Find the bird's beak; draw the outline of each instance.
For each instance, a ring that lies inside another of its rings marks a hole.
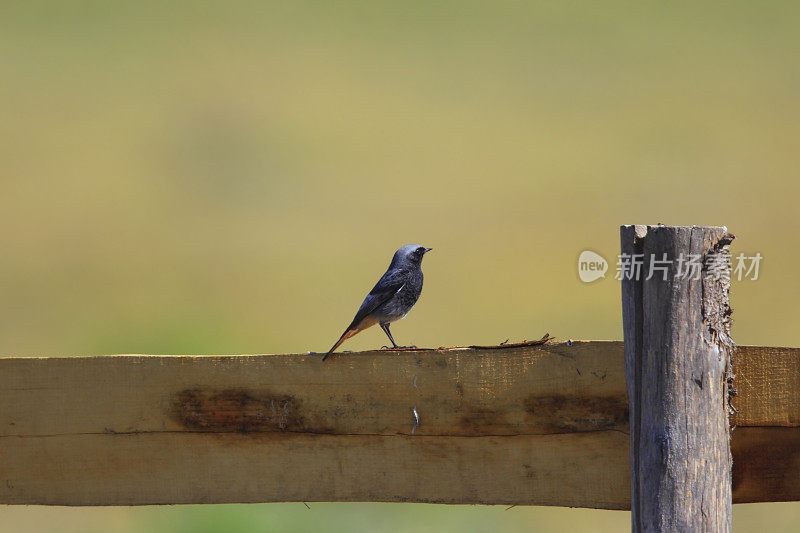
[[[425,253],[429,252],[433,249],[431,248],[425,248]]]

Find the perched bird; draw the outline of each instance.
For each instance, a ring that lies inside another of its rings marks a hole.
[[[389,329],[390,323],[405,317],[418,300],[423,286],[423,274],[421,270],[421,264],[424,254],[433,249],[417,245],[410,244],[402,247],[396,251],[386,272],[366,297],[351,323],[331,349],[324,356],[323,361],[347,339],[377,323],[387,335],[394,348],[403,348],[396,344]]]

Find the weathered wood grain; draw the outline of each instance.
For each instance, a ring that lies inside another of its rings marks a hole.
[[[800,500],[800,428],[792,427],[739,427],[731,432],[731,449],[733,457],[733,469],[732,482],[734,503],[775,502]]]
[[[741,346],[733,356],[734,362],[735,384],[738,393],[733,400],[733,405],[739,410],[731,418],[731,425],[736,426],[779,426],[796,427],[800,426],[800,348],[789,348]]]
[[[627,434],[608,431],[596,433],[506,437],[346,436],[277,433],[241,434],[158,433],[117,435],[81,435],[15,438],[3,444],[4,457],[15,457],[3,467],[3,484],[0,500],[4,503],[35,503],[73,505],[311,501],[368,501],[567,505],[621,509],[628,506],[627,454],[621,453],[627,446]]]
[[[422,417],[414,435],[476,436],[567,433],[627,428],[624,370],[619,343],[575,343],[532,348],[511,348],[499,350],[444,350],[391,353],[378,352],[338,355],[323,363],[317,355],[205,356],[130,356],[0,360],[0,435],[22,435],[172,431],[233,432],[287,432],[350,435],[386,435],[411,434],[414,423],[413,408]]]
[[[622,342],[579,342],[495,350],[424,350],[403,353],[371,352],[341,355],[322,364],[317,355],[216,356],[116,356],[61,358],[0,358],[0,503],[87,505],[280,501],[407,501],[563,505],[618,509],[629,508],[629,446]],[[799,350],[740,347],[738,372],[737,429],[732,432],[734,502],[800,500],[800,432],[792,381],[784,375],[800,375]],[[414,432],[413,407],[421,420]]]
[[[729,303],[730,265],[726,258],[719,278],[711,275],[711,261],[725,253],[732,238],[723,227],[623,226],[621,230],[621,253],[634,260],[641,253],[641,269],[637,271],[634,263],[622,275],[622,288],[626,370],[630,403],[631,437],[632,531],[731,531],[731,458],[728,413],[728,372],[733,345],[730,339]],[[681,275],[692,256],[698,258],[703,270],[695,275]]]

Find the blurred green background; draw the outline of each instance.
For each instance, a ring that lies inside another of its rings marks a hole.
[[[398,342],[432,346],[537,338],[547,331],[560,338],[621,339],[619,285],[613,278],[620,223],[723,224],[738,236],[731,251],[763,254],[760,280],[734,283],[735,337],[740,344],[800,345],[797,229],[800,155],[800,5],[796,2],[428,2],[0,2],[0,355],[131,353],[265,353],[325,350],[334,342],[399,245],[413,241],[436,249],[425,260],[426,285],[419,307],[393,329]],[[240,531],[462,530],[619,531],[628,528],[629,513],[567,509],[378,504],[268,504],[256,505],[86,509],[1,507],[0,531]],[[800,504],[759,504],[735,507],[736,530],[797,531]],[[608,279],[585,285],[577,277],[576,259],[583,249],[598,251],[612,263]],[[384,345],[383,332],[375,327],[347,342],[346,350]]]

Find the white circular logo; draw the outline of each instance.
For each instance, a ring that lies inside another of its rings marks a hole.
[[[581,280],[586,283],[592,282],[604,277],[608,269],[608,263],[602,256],[590,250],[586,250],[580,253],[578,260],[578,273]]]

